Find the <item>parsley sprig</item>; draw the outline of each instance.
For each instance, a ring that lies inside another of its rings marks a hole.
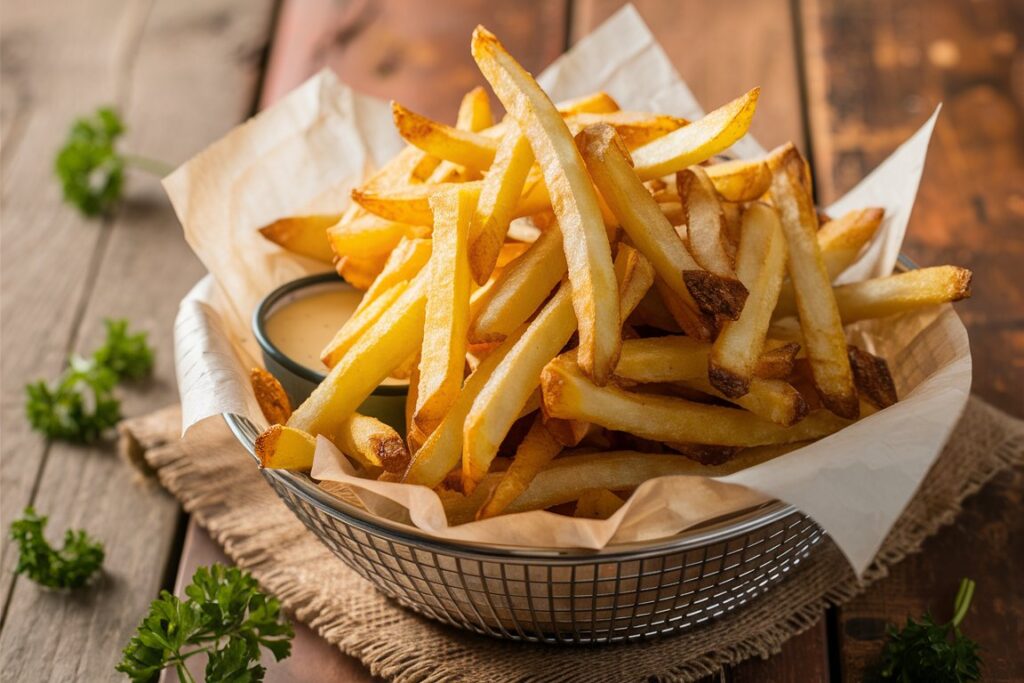
[[[55,170],[61,182],[65,200],[77,208],[84,216],[93,217],[108,213],[119,200],[123,192],[125,169],[130,166],[161,176],[169,172],[170,168],[163,163],[141,157],[120,153],[117,148],[117,142],[127,130],[118,113],[110,107],[100,107],[94,114],[77,119],[73,124],[65,143],[58,153],[55,162]]]
[[[27,507],[21,518],[12,523],[10,537],[19,546],[19,557],[15,572],[26,576],[37,583],[54,589],[74,589],[85,585],[100,568],[105,556],[102,544],[91,538],[83,530],[69,530],[65,532],[64,543],[60,549],[53,548],[43,535],[48,517],[38,515],[32,507]]]
[[[294,630],[280,612],[279,602],[261,592],[252,576],[236,568],[215,564],[210,567],[199,567],[190,584],[185,590],[187,597],[184,601],[164,590],[152,604],[149,612],[123,652],[123,658],[116,668],[137,683],[151,681],[165,668],[174,667],[181,681],[191,682],[195,680],[184,664],[188,659],[204,652],[209,656],[204,675],[207,682],[255,682],[264,680],[265,668],[259,664],[262,646],[268,649],[277,661],[289,656]]]
[[[981,661],[978,653],[979,645],[960,632],[959,625],[967,614],[975,589],[975,582],[966,578],[961,581],[955,601],[953,619],[945,624],[937,624],[929,612],[919,621],[909,618],[902,630],[890,626],[888,642],[884,650],[880,674],[880,679],[908,683],[926,681],[936,683],[965,683],[980,680]]]
[[[95,441],[121,419],[120,401],[112,394],[118,382],[124,379],[141,379],[151,372],[154,360],[153,351],[148,345],[146,333],[129,334],[126,320],[106,320],[106,340],[90,357],[72,356],[64,373],[51,385],[41,380],[26,386],[26,413],[31,426],[50,438],[82,443]]]

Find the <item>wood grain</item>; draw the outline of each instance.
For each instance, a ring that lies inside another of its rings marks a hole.
[[[1020,229],[1024,212],[1024,91],[1019,72],[1024,26],[1021,4],[1012,2],[840,2],[833,0],[806,0],[802,5],[816,178],[824,202],[838,196],[878,163],[921,124],[938,102],[944,102],[905,245],[906,253],[923,265],[954,263],[970,267],[975,273],[973,298],[957,306],[970,331],[974,362],[974,391],[1013,414],[1024,415],[1024,293],[1019,276],[1024,250]],[[931,608],[939,618],[948,618],[958,582],[964,575],[974,578],[980,587],[963,630],[981,643],[987,681],[1019,680],[1024,618],[1024,594],[1019,577],[1024,575],[1024,520],[1018,511],[1024,495],[1024,472],[1005,472],[967,502],[958,520],[927,543],[923,552],[892,568],[891,575],[842,608],[838,617],[842,680],[858,682],[875,663],[883,643],[885,623],[900,623]]]
[[[107,544],[106,575],[95,589],[71,596],[45,592],[27,580],[16,580],[7,608],[4,628],[0,636],[0,669],[14,680],[116,680],[113,666],[149,604],[163,584],[181,515],[176,501],[158,489],[137,486],[132,472],[105,447],[83,448],[53,443],[45,459],[22,452],[17,457],[39,470],[35,505],[50,516],[53,536],[68,526],[84,527]],[[218,0],[197,5],[161,0],[132,6],[120,29],[127,37],[122,42],[135,47],[110,64],[68,61],[53,64],[54,71],[73,74],[84,86],[108,69],[130,130],[125,147],[178,164],[246,116],[253,101],[262,49],[268,33],[271,1]],[[105,226],[78,226],[82,236],[97,232],[95,243],[84,255],[87,273],[76,285],[80,311],[63,311],[39,280],[34,283],[44,301],[12,300],[9,305],[16,314],[28,317],[51,314],[66,316],[75,351],[88,352],[102,339],[102,317],[127,317],[135,327],[147,330],[158,354],[154,380],[123,393],[125,414],[137,414],[175,400],[171,330],[178,300],[203,273],[181,236],[181,230],[156,180],[132,176],[127,204]],[[85,16],[56,39],[82,42],[88,36],[104,46],[110,38],[102,28],[119,9],[90,7],[100,25],[91,28]],[[46,188],[55,186],[49,175],[52,151],[34,150],[46,172],[29,195],[44,199],[49,211],[69,213]],[[49,259],[25,258],[25,262],[48,266],[55,276],[63,274],[53,236],[42,234]],[[41,19],[62,15],[65,3],[35,3]],[[18,215],[19,232],[38,232],[43,228]],[[82,249],[82,237],[68,235],[67,250]],[[31,496],[32,487],[19,482],[14,495]],[[5,426],[5,467],[12,460]],[[65,120],[52,128],[56,136],[68,128]],[[4,363],[12,336],[4,334]],[[5,173],[4,192],[10,191],[9,174]],[[47,88],[63,86],[58,77]],[[31,341],[18,339],[15,350]],[[50,376],[60,371],[56,361]]]
[[[731,0],[728,5],[712,0],[686,0],[671,2],[656,0],[637,0],[634,4],[683,78],[707,111],[731,100],[755,86],[763,86],[752,128],[752,135],[767,149],[790,140],[804,148],[804,128],[800,100],[793,20],[788,0]],[[625,4],[620,0],[583,0],[574,4],[572,38],[575,43]]]
[[[410,108],[445,121],[454,121],[461,94],[484,82],[470,55],[470,36],[476,24],[484,24],[498,36],[526,68],[537,73],[564,50],[567,2],[536,0],[509,2],[490,2],[486,0],[449,0],[442,8],[430,3],[413,3],[401,0],[352,0],[338,3],[330,0],[285,0],[274,42],[262,98],[263,104],[270,103],[324,66],[334,69],[341,80],[358,90],[385,99],[397,99]]]

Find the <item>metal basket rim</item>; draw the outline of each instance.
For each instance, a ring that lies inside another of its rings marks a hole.
[[[263,475],[277,480],[296,495],[326,514],[370,534],[449,554],[480,557],[501,558],[507,561],[529,562],[535,560],[558,564],[593,562],[595,558],[611,561],[626,558],[633,560],[674,551],[687,550],[729,540],[741,534],[756,530],[799,511],[797,507],[777,499],[680,532],[668,537],[630,543],[609,545],[601,549],[557,548],[494,545],[438,538],[411,526],[377,517],[323,491],[309,480],[293,472],[260,468]],[[246,416],[223,412],[223,417],[232,433],[259,465],[254,442],[250,435],[260,431]],[[918,269],[917,263],[900,253],[895,270],[899,272]]]

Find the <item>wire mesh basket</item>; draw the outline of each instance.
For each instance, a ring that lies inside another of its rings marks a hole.
[[[261,470],[281,499],[333,553],[384,593],[426,617],[482,634],[519,641],[571,644],[623,642],[686,631],[741,607],[779,581],[805,558],[826,533],[807,516],[782,502],[771,502],[659,541],[610,546],[598,551],[492,546],[436,539],[412,527],[378,518],[321,490],[307,475],[279,470]],[[230,428],[252,455],[259,429],[243,416],[224,415]]]

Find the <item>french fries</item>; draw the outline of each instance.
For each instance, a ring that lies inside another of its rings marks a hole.
[[[772,208],[755,202],[747,208],[743,218],[742,236],[737,257],[737,273],[740,280],[753,295],[749,296],[737,321],[726,321],[713,345],[709,361],[708,375],[712,385],[728,397],[737,398],[747,393],[761,353],[784,276],[787,256],[785,240],[777,215]]]
[[[722,475],[755,465],[815,441],[897,401],[897,387],[886,360],[848,343],[843,325],[969,297],[971,272],[950,265],[836,286],[830,284],[853,264],[882,224],[883,210],[867,206],[830,219],[814,207],[809,166],[790,143],[761,159],[721,161],[717,157],[747,133],[760,94],[756,88],[693,123],[665,113],[623,110],[603,91],[556,105],[492,34],[478,26],[471,44],[473,59],[509,114],[495,125],[486,92],[478,87],[463,96],[456,125],[445,125],[393,103],[394,124],[409,145],[351,192],[352,205],[320,214],[286,217],[260,230],[267,238],[298,254],[327,261],[365,296],[320,356],[330,373],[294,411],[280,383],[261,369],[250,374],[256,399],[269,424],[255,446],[263,467],[310,470],[319,436],[328,439],[368,477],[435,489],[451,525],[538,508],[607,520],[646,479],[677,474]],[[404,435],[357,410],[386,377],[409,377]]]
[[[818,219],[809,190],[809,182],[805,161],[790,143],[772,152],[768,160],[774,174],[771,189],[772,200],[779,214],[789,251],[788,271],[794,286],[801,327],[816,389],[824,405],[837,415],[852,419],[859,415],[859,404],[846,351],[846,343],[839,312],[817,240]]]
[[[585,420],[616,431],[625,431],[653,441],[744,447],[788,443],[820,438],[839,430],[850,422],[825,411],[814,411],[791,427],[784,427],[745,411],[697,403],[677,398],[629,392],[612,385],[600,387],[592,383],[572,363],[559,359],[545,367],[542,376],[543,405],[546,415],[567,419]]]
[[[760,88],[755,88],[744,95],[705,116],[701,119],[647,144],[634,151],[632,156],[637,174],[644,180],[666,176],[683,170],[704,161],[725,150],[746,134],[756,109]]]
[[[568,129],[554,105],[533,79],[508,53],[495,36],[481,26],[473,33],[472,54],[480,69],[509,113],[526,136],[541,168],[563,238],[574,307],[579,324],[581,368],[599,383],[607,381],[618,354],[620,324],[611,254],[596,193]]]
[[[294,253],[329,264],[333,262],[334,254],[326,236],[326,229],[338,222],[341,216],[334,214],[321,214],[282,218],[258,230],[265,238]]]

